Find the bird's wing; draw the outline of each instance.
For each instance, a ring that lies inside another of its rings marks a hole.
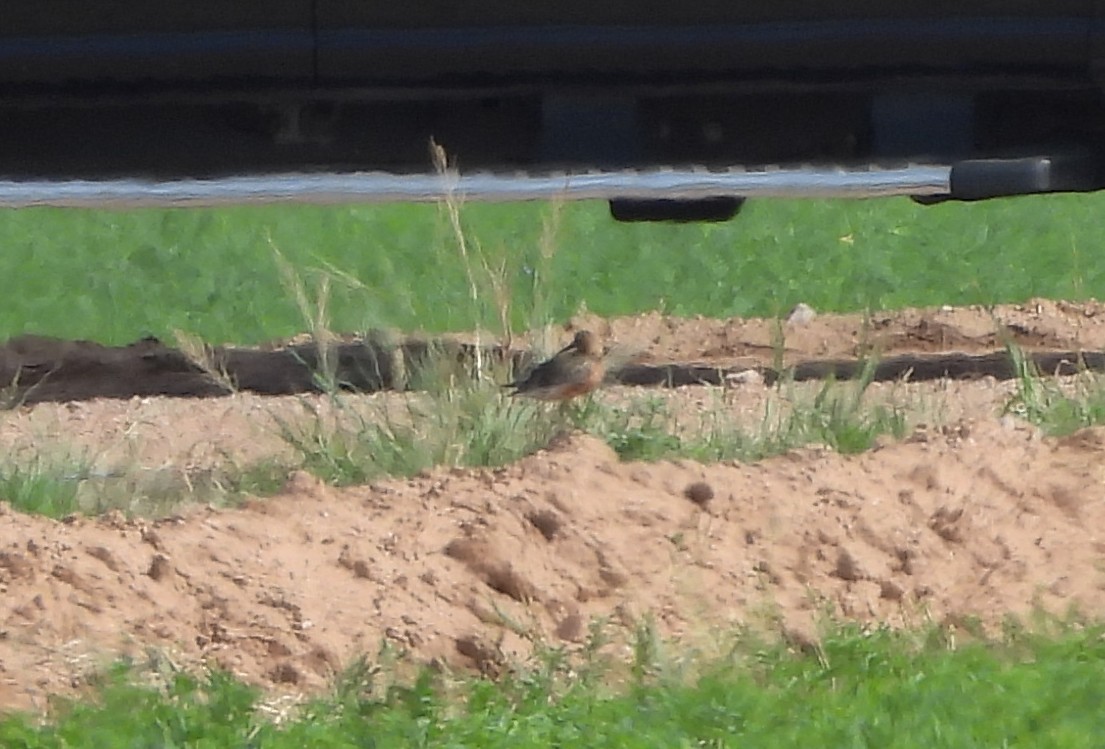
[[[526,377],[516,380],[511,386],[522,389],[540,388],[558,384],[562,378],[562,367],[560,361],[550,360],[540,364],[528,373]]]

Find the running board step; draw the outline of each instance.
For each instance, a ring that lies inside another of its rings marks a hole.
[[[1081,192],[1103,189],[1099,160],[1088,153],[1059,155],[1000,159],[983,159],[965,160],[955,163],[951,171],[949,195],[943,199],[973,201],[1002,197],[1058,192]],[[922,202],[929,202],[922,196],[918,196]]]

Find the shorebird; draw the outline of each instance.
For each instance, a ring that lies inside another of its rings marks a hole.
[[[553,357],[539,364],[523,379],[519,379],[504,386],[515,389],[513,395],[522,395],[545,401],[564,401],[593,391],[602,383],[605,373],[602,347],[596,335],[586,329],[576,333],[571,343],[562,349]]]

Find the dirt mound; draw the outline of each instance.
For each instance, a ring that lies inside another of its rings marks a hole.
[[[868,397],[914,399],[951,427],[921,429],[907,440],[853,458],[811,448],[755,464],[622,463],[598,440],[579,435],[507,468],[471,471],[439,470],[417,479],[339,490],[297,473],[281,495],[234,510],[195,509],[163,521],[142,521],[113,516],[57,522],[0,510],[0,708],[44,708],[48,695],[72,690],[94,669],[119,653],[141,658],[151,649],[187,665],[217,663],[273,691],[301,693],[324,686],[342,664],[387,642],[417,663],[436,662],[493,673],[537,642],[578,644],[595,618],[617,629],[652,615],[664,635],[698,638],[739,621],[777,627],[798,640],[812,637],[813,623],[826,608],[851,619],[905,623],[978,617],[990,623],[1040,607],[1061,613],[1074,604],[1095,617],[1104,612],[1105,430],[1089,430],[1059,441],[997,416],[1011,394],[1010,383],[968,379],[871,386]],[[312,352],[301,343],[185,355],[150,339],[122,349],[28,337],[0,346],[0,381],[0,401],[112,399],[24,406],[0,419],[0,451],[40,453],[56,448],[87,453],[96,471],[165,471],[190,477],[227,459],[243,466],[287,451],[274,424],[301,416],[314,400],[242,394],[200,402],[147,395],[224,395],[227,367],[259,393],[310,389]],[[866,317],[823,315],[796,321],[672,319],[653,314],[613,320],[581,317],[540,343],[545,350],[579,326],[592,328],[635,365],[661,367],[681,361],[691,373],[779,364],[854,358],[876,350],[885,362],[932,355],[963,363],[962,375],[1009,341],[1036,353],[1105,349],[1105,306],[1041,301],[993,308],[909,310]],[[757,423],[774,391],[752,381],[721,391],[698,387],[662,391],[675,414],[723,408],[743,422]],[[393,376],[410,362],[385,347],[368,374]],[[601,394],[617,405],[636,391],[615,386]],[[362,396],[367,406],[410,396],[382,393]],[[364,363],[339,357],[338,364],[355,373]],[[455,339],[461,359],[474,340]],[[359,341],[348,340],[349,352],[366,350]]]
[[[1105,305],[1095,301],[1077,303],[1036,299],[1020,304],[963,307],[915,308],[865,314],[819,314],[809,319],[797,314],[785,321],[757,318],[731,318],[726,320],[676,318],[656,313],[610,319],[588,316],[573,319],[572,326],[590,328],[641,356],[641,361],[704,361],[720,365],[771,365],[781,347],[785,364],[814,359],[849,359],[873,350],[885,356],[951,352],[973,354],[990,352],[1012,342],[1025,349],[1105,350]]]
[[[621,463],[602,442],[580,435],[508,467],[492,470],[439,470],[416,479],[338,490],[297,473],[281,495],[235,510],[200,509],[156,523],[110,517],[57,522],[3,511],[0,535],[0,708],[44,708],[47,695],[73,688],[90,666],[111,655],[160,648],[181,661],[216,663],[276,691],[307,691],[324,685],[334,671],[358,653],[374,654],[383,640],[421,662],[435,661],[493,672],[536,640],[579,642],[593,617],[624,625],[651,614],[664,634],[693,637],[735,622],[776,620],[795,637],[809,637],[813,620],[829,605],[842,616],[897,623],[977,617],[990,622],[1040,606],[1061,613],[1073,604],[1094,615],[1105,611],[1101,564],[1105,549],[1105,430],[1088,430],[1063,440],[1043,439],[1033,430],[989,419],[942,431],[919,431],[908,440],[854,458],[812,448],[757,464]]]
[[[1012,342],[1036,357],[1042,371],[1073,371],[1078,365],[1105,370],[1105,307],[1095,302],[1074,304],[1041,300],[1022,305],[963,308],[915,309],[872,315],[815,315],[780,321],[734,318],[728,320],[682,319],[653,314],[607,320],[585,316],[572,321],[565,330],[537,348],[558,347],[580,326],[597,331],[612,349],[611,381],[625,385],[646,386],[725,383],[726,375],[755,368],[771,383],[781,366],[795,368],[796,379],[851,378],[864,368],[861,359],[874,352],[882,360],[875,379],[894,380],[908,373],[914,380],[947,377],[1014,376],[1004,345]],[[406,390],[425,361],[441,361],[430,353],[446,350],[462,369],[473,359],[476,341],[470,336],[453,336],[433,341],[374,332],[367,336],[347,336],[322,355],[312,342],[293,341],[262,348],[211,347],[186,353],[149,338],[121,347],[29,336],[13,339],[0,346],[0,404],[158,396],[213,397],[239,390],[268,395],[318,391],[318,373],[331,367],[335,380],[360,391]],[[485,345],[484,355],[522,369],[534,360],[530,350]]]

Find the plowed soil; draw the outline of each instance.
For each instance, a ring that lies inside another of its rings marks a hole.
[[[191,507],[160,519],[131,519],[118,515],[57,521],[23,515],[0,503],[0,709],[44,709],[51,694],[70,693],[98,668],[120,654],[143,660],[154,652],[183,666],[221,665],[276,694],[308,694],[323,688],[343,665],[388,643],[410,661],[496,673],[540,643],[576,647],[596,619],[615,631],[652,616],[662,634],[701,643],[738,623],[775,628],[798,643],[814,638],[822,614],[897,625],[977,619],[989,624],[1037,610],[1105,614],[1105,430],[1089,429],[1058,440],[1001,413],[1013,383],[975,372],[970,378],[876,385],[871,397],[905,400],[922,412],[910,437],[849,458],[815,446],[752,464],[626,463],[593,436],[574,434],[508,467],[479,470],[439,469],[413,479],[339,489],[297,472],[280,493],[233,509]],[[618,320],[576,319],[570,327],[591,327],[635,364],[691,364],[735,370],[806,361],[853,358],[873,349],[883,356],[998,355],[1010,339],[1031,353],[1105,350],[1105,306],[1042,301],[995,309],[911,310],[868,318],[823,315],[779,329],[767,320],[673,320],[654,315]],[[36,363],[57,374],[61,350],[92,352],[86,377],[104,382],[104,367],[134,357],[109,398],[82,400],[80,386],[65,395],[0,413],[0,445],[10,454],[64,447],[90,451],[101,468],[177,472],[186,477],[222,461],[249,462],[287,450],[273,428],[273,417],[301,408],[298,398],[244,392],[205,399],[151,396],[149,344],[126,353],[24,338],[0,350],[0,367],[31,377]],[[774,390],[753,378],[717,388],[691,385],[654,391],[684,412],[723,407],[754,424]],[[614,384],[597,397],[625,400],[641,389]],[[399,399],[415,396],[390,391],[356,398]]]

